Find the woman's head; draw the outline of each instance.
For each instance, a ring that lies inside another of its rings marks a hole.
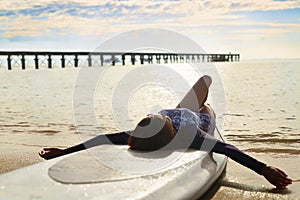
[[[157,150],[163,147],[169,143],[173,138],[175,133],[171,122],[169,119],[161,115],[148,115],[147,117],[141,120],[138,124],[135,129],[131,134],[128,141],[128,145],[130,146],[130,149],[141,150]]]

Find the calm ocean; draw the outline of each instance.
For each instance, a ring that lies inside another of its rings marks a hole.
[[[35,150],[45,146],[58,146],[65,147],[94,135],[132,128],[139,119],[149,112],[155,112],[166,107],[174,107],[187,90],[190,85],[194,83],[201,74],[210,74],[213,78],[213,84],[209,98],[210,103],[215,107],[218,118],[218,125],[226,140],[251,154],[282,168],[289,173],[292,178],[296,179],[300,178],[300,172],[296,169],[300,164],[300,60],[264,60],[260,61],[246,61],[227,63],[215,63],[213,73],[207,66],[195,71],[193,67],[182,64],[169,65],[160,71],[154,70],[145,70],[148,66],[117,66],[107,68],[100,73],[97,67],[86,69],[93,73],[87,73],[78,68],[27,70],[14,69],[10,71],[0,69],[0,144],[10,148],[1,148],[2,160],[15,146],[19,147],[13,150],[17,154],[23,150],[32,146]],[[295,183],[291,188],[292,193],[300,189],[299,183]],[[94,98],[85,101],[77,100],[89,95]],[[227,176],[230,181],[235,180],[229,169]],[[97,79],[90,78],[89,74],[93,74]],[[247,182],[251,177],[241,178]],[[282,196],[283,199],[290,196]],[[257,196],[258,200],[263,196]],[[79,74],[83,79],[78,78]]]

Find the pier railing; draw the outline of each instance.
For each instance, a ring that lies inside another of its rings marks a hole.
[[[29,67],[37,69],[42,68],[50,68],[59,67],[63,68],[67,67],[92,66],[117,65],[115,64],[124,65],[128,64],[135,65],[136,63],[143,64],[150,63],[151,64],[155,63],[159,64],[164,63],[185,63],[208,62],[231,62],[240,60],[240,54],[208,54],[186,53],[158,53],[122,52],[65,52],[43,51],[0,51],[0,67],[7,67],[8,71],[14,68],[20,68],[24,70]]]

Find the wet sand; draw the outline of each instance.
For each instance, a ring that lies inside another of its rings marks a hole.
[[[44,161],[38,154],[43,147],[50,147],[65,148],[82,142],[78,134],[68,134],[64,133],[50,134],[49,135],[43,134],[38,134],[40,135],[34,134],[15,133],[13,134],[6,134],[4,138],[3,135],[0,135],[4,139],[0,143],[0,159],[1,163],[0,168],[0,174],[24,167],[32,164],[37,163]]]
[[[43,159],[39,158],[38,154],[36,153],[41,149],[38,147],[26,147],[25,149],[23,145],[21,145],[1,144],[0,149],[1,152],[0,155],[1,164],[0,171],[1,174],[7,172],[26,166],[43,161]],[[5,149],[10,149],[10,151],[9,152]]]
[[[225,177],[218,181],[206,196],[214,200],[231,199],[247,199],[251,200],[256,199],[266,199],[271,200],[276,199],[280,200],[291,199],[299,199],[300,195],[299,187],[300,189],[299,183],[295,183],[287,188],[283,190],[274,188],[271,184],[266,181],[263,176],[258,175],[250,170],[241,166],[233,161],[229,159],[228,163]],[[276,155],[251,154],[256,158],[265,162],[269,164],[277,167],[284,170],[287,174],[296,175],[298,170],[297,167],[299,156],[294,156],[294,159],[275,156]],[[290,177],[295,179],[298,177]],[[288,163],[288,167],[286,163]]]

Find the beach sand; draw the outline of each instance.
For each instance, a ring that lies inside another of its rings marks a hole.
[[[21,145],[1,144],[0,149],[1,153],[0,154],[1,165],[0,169],[0,173],[3,173],[11,171],[19,168],[43,161],[43,159],[39,157],[37,151],[38,153],[40,151],[40,147],[26,147],[25,149],[23,145]],[[8,153],[7,149],[11,149]]]
[[[73,134],[73,135],[61,133],[62,134],[48,135],[36,135],[28,134],[26,135],[18,133],[14,134],[10,134],[5,136],[5,142],[2,141],[0,147],[0,159],[1,163],[0,168],[0,174],[7,172],[27,166],[44,161],[38,154],[43,147],[49,147],[66,148],[81,142],[79,135]]]
[[[300,184],[296,183],[283,190],[277,189],[264,179],[264,177],[258,175],[252,171],[248,169],[241,166],[233,161],[229,159],[227,166],[226,175],[214,185],[214,187],[208,192],[207,196],[214,200],[231,199],[245,199],[249,200],[258,199],[271,199],[269,200],[280,199],[299,199],[300,196],[299,185]],[[297,174],[297,159],[299,159],[299,156],[294,156],[294,159],[275,156],[276,155],[250,154],[260,160],[284,170],[288,174]],[[286,163],[290,163],[289,164],[288,168]],[[290,177],[295,179],[296,177]]]
[[[299,152],[299,104],[299,62],[292,63],[288,62],[254,62],[242,63],[226,64],[220,68],[226,94],[226,116],[224,122],[223,133],[226,140],[244,150],[251,149],[256,149],[259,153],[248,151],[249,154],[262,161],[282,169],[293,179],[300,179],[298,168],[300,164],[299,153],[291,153],[291,150]],[[8,172],[25,166],[44,161],[37,154],[44,147],[59,147],[63,148],[83,142],[74,128],[72,108],[72,91],[77,72],[70,69],[63,71],[56,70],[50,71],[35,71],[29,72],[25,71],[2,75],[0,92],[4,94],[0,99],[1,106],[0,110],[3,114],[0,118],[0,173]],[[264,178],[234,162],[229,159],[227,169],[226,176],[214,185],[205,198],[218,200],[225,199],[299,199],[300,183],[295,183],[286,190],[276,191]],[[111,132],[115,126],[111,116],[107,116],[98,132]],[[101,118],[111,111],[106,107],[96,107],[96,112]],[[156,101],[165,96],[154,90]],[[97,100],[101,106],[107,100],[100,96]],[[120,68],[117,72],[121,74],[129,68]],[[172,105],[167,97],[164,101],[168,105]],[[262,151],[266,147],[270,149],[271,153]],[[282,81],[276,85],[272,84],[280,79]],[[107,89],[111,90],[112,86],[107,83]],[[277,149],[283,150],[283,152],[276,153]],[[259,81],[253,84],[255,77]],[[152,110],[152,104],[150,100],[149,105]],[[275,68],[274,73],[268,73]],[[138,119],[140,113],[135,113]],[[290,66],[286,71],[285,66]],[[49,95],[54,90],[54,95]],[[137,111],[144,111],[142,108]],[[31,81],[31,85],[26,84]]]

